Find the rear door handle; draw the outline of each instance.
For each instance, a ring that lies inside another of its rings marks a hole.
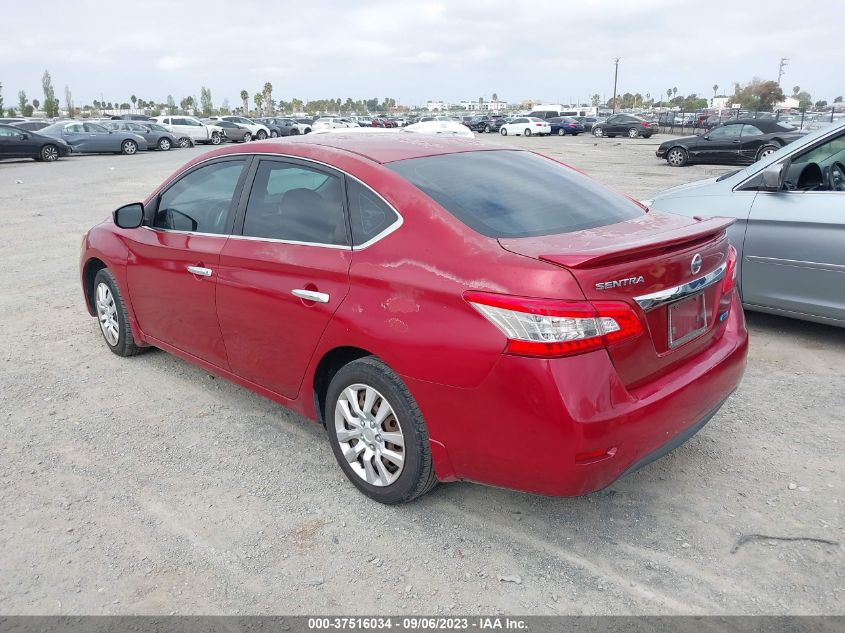
[[[291,291],[293,295],[304,300],[320,303],[328,303],[330,299],[329,295],[325,293],[303,289],[295,289]]]
[[[204,277],[208,277],[212,276],[212,271],[211,269],[199,266],[187,266],[187,271],[195,275]]]

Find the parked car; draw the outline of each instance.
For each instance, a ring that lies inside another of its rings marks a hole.
[[[605,122],[607,119],[599,117],[581,116],[573,117],[580,122],[584,127],[586,131],[591,131],[592,128],[596,123]]]
[[[137,122],[129,120],[110,120],[101,122],[103,126],[112,131],[123,131],[133,133],[142,137],[146,140],[149,149],[157,149],[163,151],[168,151],[177,145],[175,136],[163,126],[154,122]]]
[[[430,490],[437,481],[467,480],[549,495],[579,495],[600,489],[680,445],[711,419],[740,381],[746,363],[747,333],[734,286],[735,254],[726,237],[727,219],[700,220],[650,211],[549,158],[515,148],[499,149],[467,139],[439,137],[436,142],[409,143],[404,132],[308,135],[252,150],[252,144],[227,148],[195,158],[140,203],[125,205],[83,237],[80,268],[84,299],[112,353],[129,357],[155,345],[322,423],[340,469],[361,492],[384,504],[406,502]]]
[[[259,120],[270,129],[271,137],[278,137],[295,136],[303,133],[298,123],[294,119],[288,118],[263,118]]]
[[[20,129],[30,131],[37,131],[46,127],[51,124],[50,122],[44,121],[37,121],[26,120],[11,124]]]
[[[801,138],[804,134],[793,127],[773,120],[761,119],[733,119],[724,124],[716,127],[701,135],[689,136],[664,142],[657,148],[656,157],[667,160],[671,166],[680,167],[695,163],[728,164],[750,164],[775,152],[785,145]]]
[[[151,120],[162,125],[173,134],[179,146],[184,147],[197,143],[216,145],[220,144],[224,137],[223,130],[215,124],[205,124],[194,117],[186,116],[178,116],[162,115]]]
[[[557,110],[537,110],[530,112],[527,116],[529,117],[538,118],[546,120],[553,118],[557,118],[563,116],[562,112]]]
[[[226,140],[239,143],[252,141],[252,132],[245,126],[231,122],[218,120],[212,122],[209,118],[208,122],[213,123],[221,128]]]
[[[350,128],[359,127],[356,123],[345,117],[321,117],[314,121],[312,127],[314,130],[324,128]],[[390,128],[395,126],[391,123]]]
[[[15,126],[0,124],[0,159],[15,158],[32,158],[36,160],[50,162],[57,160],[61,157],[68,156],[72,151],[70,145],[62,139],[45,136],[35,132],[21,129]]]
[[[750,166],[725,175],[669,189],[644,202],[654,208],[692,217],[716,214],[736,218],[736,223],[728,229],[730,240],[738,252],[738,281],[742,302],[749,309],[845,327],[845,178],[845,124],[840,124],[813,132],[762,158]]]
[[[75,121],[55,123],[40,130],[38,134],[62,140],[72,147],[74,153],[117,153],[129,155],[134,155],[140,150],[145,150],[149,147],[145,138],[135,133],[122,130],[111,131],[99,123]]]
[[[643,137],[648,138],[658,131],[658,127],[638,116],[627,114],[617,114],[610,117],[602,123],[595,124],[592,128],[592,132],[594,136],[599,137],[606,136],[612,138],[616,136],[623,135],[633,138]]]
[[[569,134],[575,136],[585,131],[583,125],[573,117],[554,117],[547,120],[551,128],[551,134],[555,134],[562,136]]]
[[[551,126],[546,120],[534,117],[519,117],[514,119],[509,123],[505,123],[501,126],[499,131],[502,136],[513,135],[520,136],[518,135],[527,136],[537,135],[539,136],[551,134]]]
[[[263,140],[270,137],[270,131],[267,126],[258,121],[246,117],[240,116],[227,115],[218,117],[215,116],[209,117],[212,121],[227,121],[247,128],[254,139]]]
[[[484,116],[473,119],[465,125],[475,132],[492,133],[498,132],[501,127],[504,123],[504,119]]]

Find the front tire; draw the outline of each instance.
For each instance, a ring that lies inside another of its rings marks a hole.
[[[138,150],[138,146],[136,142],[131,140],[124,140],[121,146],[121,153],[125,155],[132,155],[136,154]]]
[[[668,165],[675,167],[682,167],[686,165],[688,161],[688,155],[687,151],[680,147],[673,147],[667,153],[666,158]]]
[[[213,132],[210,141],[212,145],[218,145],[222,143],[222,138],[220,134],[216,132]]]
[[[437,483],[430,452],[428,432],[419,408],[406,386],[395,372],[376,357],[366,357],[349,363],[339,370],[332,380],[327,393],[325,411],[326,427],[332,449],[341,468],[353,484],[366,495],[380,503],[395,504],[408,502],[430,491]]]
[[[276,138],[280,135],[274,130],[273,131],[272,129],[270,134],[271,138]]]
[[[260,140],[265,140],[267,137],[267,133],[263,130],[259,130],[256,135],[257,139]]]
[[[249,142],[252,140],[252,136],[251,132],[246,132],[243,134],[242,141],[243,143]]]
[[[158,149],[162,151],[169,151],[172,146],[170,139],[164,137],[159,140],[158,145]]]
[[[95,308],[101,332],[107,345],[112,352],[119,356],[125,357],[137,355],[146,349],[135,344],[123,298],[112,274],[107,268],[103,268],[95,275],[92,302]]]
[[[50,144],[48,144],[41,148],[39,155],[40,160],[47,162],[53,162],[59,159],[59,152],[57,146]]]
[[[558,136],[565,136],[565,130],[562,128],[561,127],[558,131]]]
[[[528,137],[532,135],[532,133],[530,129],[525,129],[523,133],[524,136]]]
[[[594,127],[592,131],[594,137],[599,138],[603,137],[604,136],[604,132],[603,128],[599,127]]]
[[[486,133],[490,133],[491,132],[491,128],[489,125],[485,125],[484,130],[482,130]]]
[[[183,137],[179,139],[177,143],[178,147],[183,149],[192,147],[193,144],[190,138],[186,137]]]
[[[503,126],[500,130],[500,134],[503,136],[507,136],[507,131]]]

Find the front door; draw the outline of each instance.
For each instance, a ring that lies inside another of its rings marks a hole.
[[[348,274],[352,253],[348,238],[342,179],[339,174],[310,163],[263,158],[258,165],[249,197],[235,224],[242,226],[241,235],[235,235],[224,244],[219,265],[217,310],[233,373],[289,398],[297,397],[307,367],[324,330],[348,291]]]
[[[758,193],[752,206],[744,245],[743,302],[845,322],[845,179],[837,176],[845,170],[845,133],[793,158],[787,169],[786,180],[793,186],[802,186],[806,189]]]
[[[734,163],[738,161],[741,138],[742,124],[728,124],[716,128],[703,138],[701,144],[702,148],[698,158],[703,162],[720,163]]]
[[[140,327],[144,334],[225,369],[229,367],[215,306],[220,254],[231,230],[233,213],[247,158],[232,158],[219,160],[196,167],[170,185],[148,208],[149,223],[136,231],[128,245],[131,252],[127,264],[127,277],[132,305]]]

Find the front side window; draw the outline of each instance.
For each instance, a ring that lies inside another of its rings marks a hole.
[[[319,244],[348,245],[346,225],[343,209],[342,181],[338,176],[305,166],[264,159],[259,165],[251,191],[244,220],[243,235],[253,237]]]
[[[737,125],[727,125],[715,128],[710,134],[710,139],[718,140],[731,139],[739,137],[742,125]]]
[[[352,231],[353,245],[357,246],[368,242],[396,222],[398,217],[395,211],[391,208],[378,196],[365,186],[352,179],[347,179],[347,191]]]
[[[623,196],[607,189],[583,175],[558,163],[530,152],[499,150],[458,153],[397,161],[386,165],[425,193],[467,226],[481,234],[495,238],[525,237],[565,233],[609,225],[642,216],[643,210]]]
[[[11,137],[16,138],[20,136],[20,132],[13,130],[13,129],[0,126],[0,137]]]
[[[108,133],[108,129],[102,126],[102,125],[90,123],[84,123],[84,131],[91,133]]]
[[[155,228],[214,234],[222,234],[228,232],[228,220],[232,203],[245,162],[244,160],[228,160],[203,166],[188,173],[165,191],[160,197],[153,223]]]

